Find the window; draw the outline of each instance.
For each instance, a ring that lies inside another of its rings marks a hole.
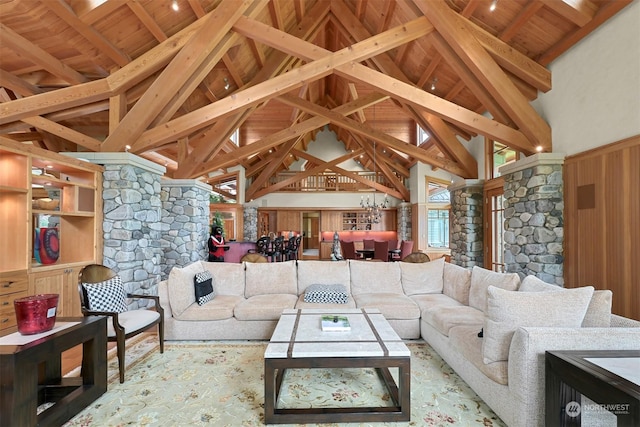
[[[239,128],[237,128],[230,136],[230,140],[237,146],[239,146]]]
[[[498,142],[487,139],[485,141],[485,179],[490,180],[500,176],[498,169],[503,165],[516,161],[519,157],[519,152]]]
[[[504,255],[504,202],[503,189],[504,183],[503,178],[497,178],[485,183],[484,194],[485,203],[484,210],[484,227],[485,231],[484,236],[484,262],[485,268],[498,272],[505,272]]]
[[[449,182],[430,177],[427,177],[427,193],[426,197],[427,217],[427,246],[436,248],[449,247],[449,222],[450,200],[450,193],[447,187]]]
[[[428,209],[428,247],[449,247],[449,210],[439,209]]]
[[[416,143],[419,146],[427,141],[430,137],[429,133],[418,125],[416,125],[417,134]]]

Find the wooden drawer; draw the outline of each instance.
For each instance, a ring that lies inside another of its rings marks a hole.
[[[20,274],[4,275],[0,276],[0,295],[5,295],[17,292],[27,291],[29,282],[26,272]]]

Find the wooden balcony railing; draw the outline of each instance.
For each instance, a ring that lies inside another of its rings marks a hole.
[[[350,177],[332,173],[323,173],[310,176],[279,189],[280,192],[290,192],[294,191],[313,192],[336,191],[353,192],[370,190],[371,187]],[[391,183],[381,174],[375,174],[372,172],[353,172],[361,177],[370,181],[376,180],[379,184],[390,187]],[[271,177],[268,182],[261,188],[266,188],[283,181],[288,180],[295,176],[296,172],[281,172],[276,175]]]

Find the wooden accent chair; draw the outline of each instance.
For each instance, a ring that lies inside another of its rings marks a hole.
[[[103,265],[91,264],[86,266],[79,272],[78,281],[78,288],[83,316],[107,316],[111,318],[111,322],[107,322],[107,339],[112,342],[116,342],[120,384],[124,382],[125,360],[125,340],[141,333],[157,325],[160,348],[160,353],[164,353],[164,310],[160,305],[158,296],[132,294],[126,292],[118,275],[113,270]],[[154,301],[156,311],[143,309],[128,309],[126,298],[135,299],[149,299]]]
[[[428,255],[422,252],[413,252],[408,255],[402,259],[402,262],[417,263],[431,262],[430,261],[430,259]]]

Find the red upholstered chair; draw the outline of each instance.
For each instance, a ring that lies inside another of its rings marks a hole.
[[[373,250],[375,241],[374,239],[363,239],[363,249],[369,249]]]
[[[407,255],[411,254],[413,249],[414,243],[413,241],[407,241],[403,240],[400,244],[400,253],[396,254],[393,254],[392,260],[394,261],[398,261],[403,260]]]
[[[343,241],[341,239],[340,243],[342,252],[343,259],[356,259],[355,244],[353,241]]]
[[[375,241],[374,244],[374,253],[373,260],[388,261],[389,242],[387,241]]]

